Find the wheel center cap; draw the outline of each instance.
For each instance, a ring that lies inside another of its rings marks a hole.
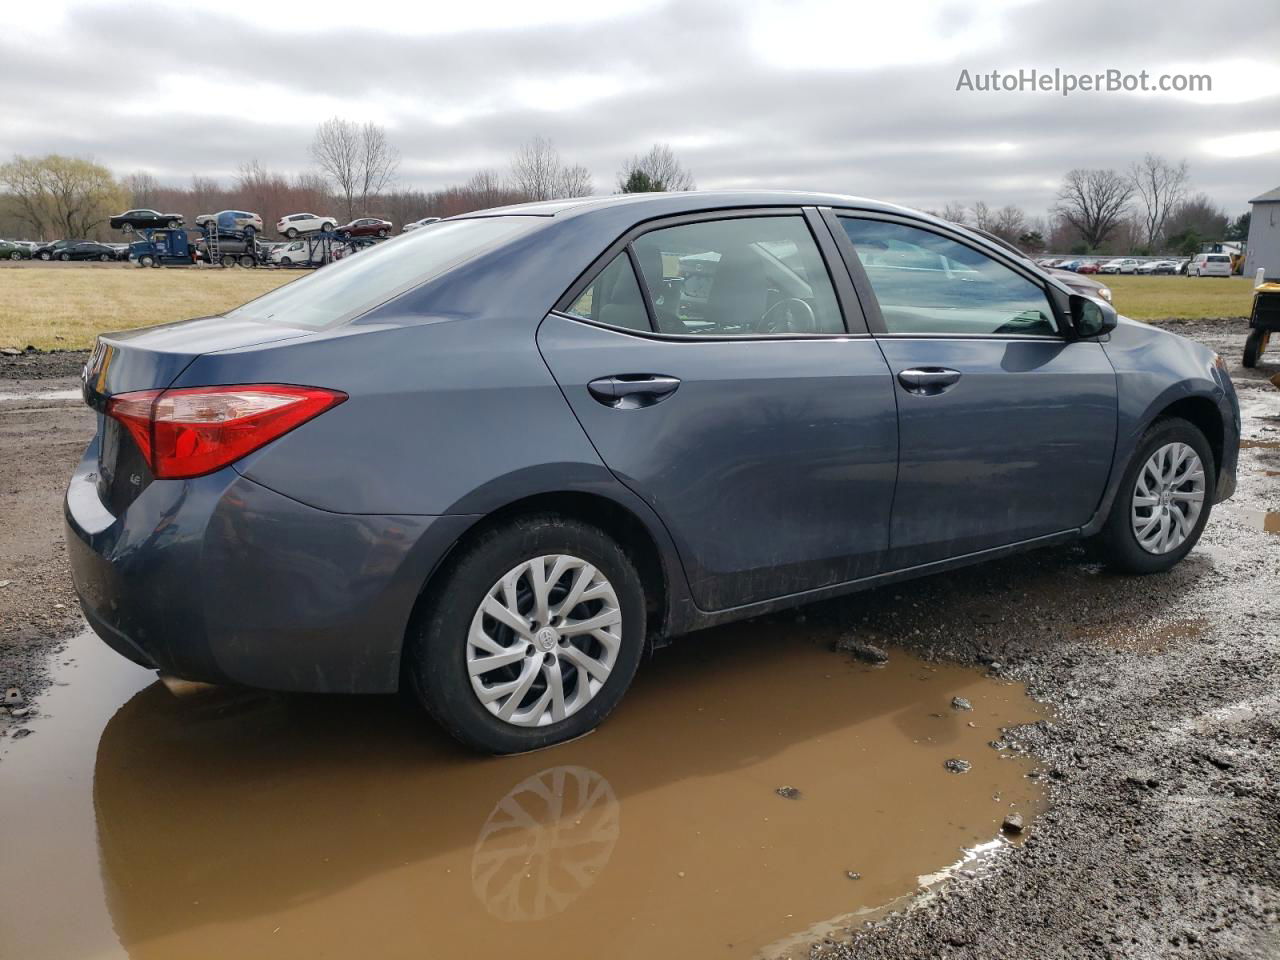
[[[1170,506],[1171,502],[1171,495],[1169,489],[1165,489],[1161,491],[1159,499],[1161,506],[1166,508]]]
[[[535,643],[544,651],[551,651],[557,646],[559,638],[558,632],[550,626],[539,629],[534,636]]]

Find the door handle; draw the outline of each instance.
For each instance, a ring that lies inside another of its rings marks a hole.
[[[591,396],[602,404],[619,409],[634,409],[655,405],[674,393],[680,384],[680,379],[668,376],[643,374],[629,374],[598,378],[587,385]]]
[[[962,376],[959,372],[948,368],[938,367],[919,367],[901,371],[898,375],[899,382],[907,392],[918,395],[929,396],[941,394],[957,383]]]

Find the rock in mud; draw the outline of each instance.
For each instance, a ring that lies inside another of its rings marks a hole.
[[[14,740],[22,739],[34,732],[28,728],[19,728],[13,732],[12,736]]]
[[[950,772],[959,774],[968,772],[971,768],[971,762],[961,759],[952,758],[945,761],[944,766]]]
[[[870,663],[879,664],[887,662],[889,658],[887,652],[880,648],[860,641],[853,637],[844,637],[836,641],[835,647],[837,651],[850,654],[859,660]]]
[[[778,787],[775,792],[781,797],[788,799],[799,799],[801,795],[801,791],[794,787],[786,785]]]
[[[16,687],[8,687],[4,694],[3,703],[8,706],[20,705],[24,703],[24,698],[20,689]]]
[[[1011,813],[1004,818],[1001,828],[1003,832],[1011,834],[1021,834],[1024,828],[1024,821],[1022,816],[1017,813]]]
[[[970,711],[973,709],[972,705],[968,699],[957,696],[952,699],[951,704],[952,708],[959,711]]]
[[[857,880],[861,879],[861,874],[855,871],[849,870],[845,872],[846,877],[851,880]]]

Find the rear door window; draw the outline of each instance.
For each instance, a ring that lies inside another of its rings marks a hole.
[[[846,330],[828,271],[803,216],[787,215],[710,220],[657,229],[636,239],[633,245],[654,312],[658,332],[699,336],[747,336],[836,334]]]
[[[570,315],[608,325],[647,332],[651,328],[640,287],[627,252],[623,251],[609,263],[565,311]]]

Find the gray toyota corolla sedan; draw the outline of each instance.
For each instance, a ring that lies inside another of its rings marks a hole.
[[[1089,537],[1115,569],[1137,574],[1168,570],[1194,546],[1215,503],[1234,492],[1239,426],[1238,403],[1221,361],[1205,347],[1121,317],[983,238],[925,214],[851,197],[794,193],[684,193],[572,200],[483,211],[429,225],[218,316],[101,337],[84,372],[84,398],[99,414],[99,428],[65,496],[72,570],[86,616],[104,641],[135,662],[188,679],[293,691],[379,693],[410,685],[432,716],[466,744],[492,753],[533,749],[590,731],[619,703],[646,649],[698,628],[1066,540]]]

